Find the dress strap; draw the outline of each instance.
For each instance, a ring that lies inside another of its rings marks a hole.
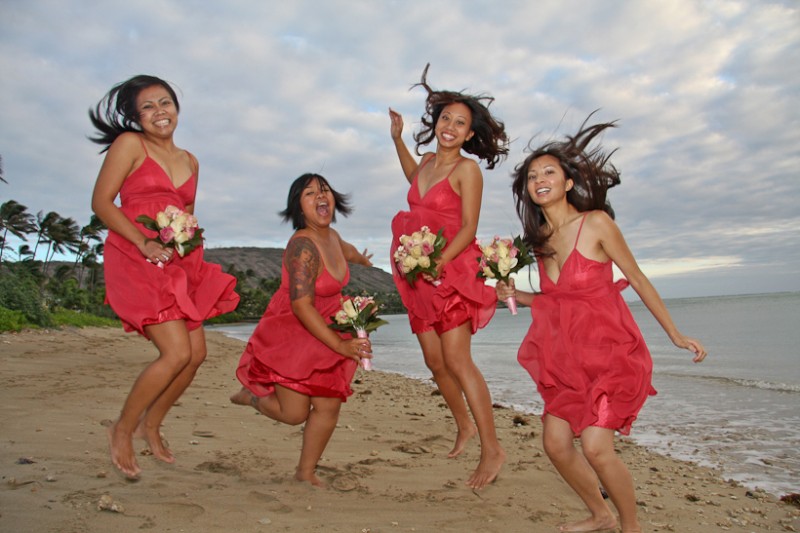
[[[576,249],[583,225],[588,214],[588,212],[584,213],[583,217],[582,217],[578,232],[577,233],[573,249]]]
[[[144,142],[143,137],[142,135],[138,135],[140,142],[141,143],[147,157],[149,158],[149,153]]]
[[[450,176],[455,170],[459,165],[465,158],[462,157],[457,161],[445,178],[445,180],[449,179]]]
[[[435,159],[436,155],[432,155],[432,156],[424,160],[420,166],[417,169],[416,173],[414,177],[414,180],[416,180],[420,174],[422,170],[431,160]]]

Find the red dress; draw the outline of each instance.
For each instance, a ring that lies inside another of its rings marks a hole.
[[[204,320],[235,310],[240,298],[234,291],[236,281],[233,276],[223,273],[219,265],[203,262],[203,248],[197,248],[183,257],[176,253],[162,268],[148,261],[134,244],[110,230],[104,246],[104,272],[106,287],[106,301],[120,318],[126,331],[136,331],[146,337],[144,326],[182,319],[190,330],[200,327]],[[125,179],[120,190],[121,211],[148,237],[156,237],[156,232],[148,230],[134,219],[140,215],[154,216],[171,204],[182,209],[194,202],[197,180],[194,175],[177,190],[163,168],[147,155],[142,164]]]
[[[440,334],[469,321],[472,333],[485,326],[491,319],[496,309],[497,299],[494,289],[485,285],[484,281],[477,277],[481,252],[477,242],[473,242],[445,266],[438,279],[441,283],[437,286],[420,278],[411,286],[391,258],[394,280],[404,305],[408,311],[412,332],[419,333],[434,329]],[[392,220],[392,239],[391,253],[398,248],[400,235],[409,235],[427,225],[434,234],[444,227],[443,235],[447,240],[446,248],[461,228],[462,220],[461,198],[452,188],[449,177],[463,159],[456,163],[448,175],[428,190],[424,197],[420,196],[418,178],[423,167],[436,157],[432,156],[422,164],[413,180],[407,196],[410,211],[400,211]]]
[[[274,392],[274,385],[278,384],[309,396],[337,397],[344,401],[353,393],[350,385],[358,364],[353,359],[347,358],[330,349],[307,330],[292,311],[289,289],[290,281],[284,258],[280,287],[272,297],[266,310],[253,333],[241,358],[236,374],[241,383],[257,397],[264,397]],[[314,306],[328,324],[331,318],[340,308],[341,290],[349,282],[349,268],[342,282],[334,278],[324,267],[315,282]]]
[[[612,262],[599,262],[586,258],[576,249],[580,228],[572,252],[564,263],[556,284],[548,277],[541,260],[537,259],[542,293],[536,296],[531,307],[532,323],[518,353],[518,362],[530,373],[545,404],[544,413],[566,420],[577,437],[589,425],[617,430],[628,435],[632,424],[648,396],[657,393],[651,385],[652,363],[649,351],[629,309],[620,293],[628,284],[627,280],[613,281]]]

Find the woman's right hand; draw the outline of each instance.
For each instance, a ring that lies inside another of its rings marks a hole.
[[[391,123],[390,128],[390,132],[392,140],[397,140],[401,138],[403,127],[403,119],[401,114],[389,108],[389,114]]]
[[[509,278],[508,283],[502,281],[498,281],[495,287],[496,293],[499,301],[503,301],[511,297],[515,296],[516,292],[513,278]]]
[[[363,358],[370,359],[372,358],[371,343],[368,338],[353,338],[351,339],[342,339],[336,350],[342,356],[352,359],[358,363]]]
[[[145,239],[144,243],[138,247],[140,251],[147,261],[155,264],[168,262],[175,251],[164,246],[154,239]]]

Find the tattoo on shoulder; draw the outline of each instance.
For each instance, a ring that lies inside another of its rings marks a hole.
[[[313,298],[315,294],[314,287],[318,273],[321,259],[315,244],[308,237],[298,237],[291,240],[286,251],[286,262],[290,284],[290,299],[293,301],[306,296]]]

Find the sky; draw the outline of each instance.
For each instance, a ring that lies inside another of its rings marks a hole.
[[[102,160],[87,113],[113,85],[139,73],[159,76],[175,85],[182,106],[175,144],[192,152],[201,161],[196,211],[209,247],[242,246],[283,247],[293,230],[279,218],[291,182],[304,172],[321,172],[339,192],[349,193],[355,211],[334,225],[344,239],[373,253],[374,265],[389,271],[390,218],[406,208],[408,187],[389,135],[389,106],[403,114],[405,140],[411,147],[424,109],[425,90],[412,88],[428,62],[431,87],[494,96],[490,109],[504,123],[512,141],[509,157],[492,171],[483,168],[484,188],[478,239],[521,233],[510,190],[511,174],[531,141],[535,146],[574,132],[593,110],[598,121],[619,121],[602,139],[623,179],[609,194],[620,227],[641,268],[665,298],[800,290],[800,5],[796,1],[588,0],[429,0],[227,1],[0,0],[0,155],[7,184],[0,183],[0,202],[15,199],[33,213],[55,211],[85,224],[89,221],[91,192]],[[536,272],[522,277],[538,287]]]

